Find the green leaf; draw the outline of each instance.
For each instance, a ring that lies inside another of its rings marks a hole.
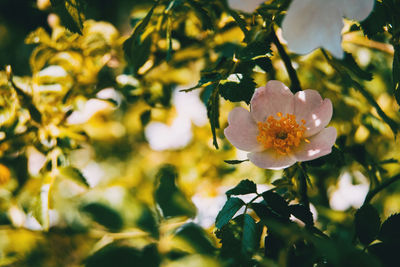
[[[256,184],[252,181],[247,179],[240,181],[240,183],[233,188],[227,191],[226,194],[229,198],[232,195],[244,195],[252,193],[257,193],[257,188]]]
[[[257,226],[254,220],[250,215],[246,214],[244,214],[243,221],[243,225],[242,246],[242,253],[246,255],[247,254],[252,254],[255,250],[259,248],[259,241],[260,236],[258,234]]]
[[[277,215],[273,213],[271,209],[264,203],[266,202],[260,202],[258,203],[252,203],[250,204],[250,208],[253,209],[253,210],[260,219],[261,220],[267,220],[272,218],[276,219],[277,217]]]
[[[158,238],[159,236],[159,226],[157,221],[153,212],[148,206],[144,205],[143,204],[140,216],[136,222],[138,226],[139,227],[143,230],[149,232],[150,232],[153,237]]]
[[[157,179],[159,182],[155,192],[155,199],[157,203],[161,209],[162,213],[165,218],[179,216],[195,217],[196,209],[194,205],[184,194],[176,185],[176,180],[178,176],[177,172],[175,167],[171,165],[164,165],[159,171],[157,175]]]
[[[45,183],[41,186],[39,195],[33,200],[33,211],[32,213],[35,218],[40,224],[42,226],[43,230],[47,231],[49,228],[49,194],[51,187],[51,183],[49,182]]]
[[[158,253],[156,245],[151,244],[147,246],[142,250],[137,249],[132,247],[113,244],[111,244],[102,248],[93,254],[88,257],[84,262],[86,267],[108,267],[113,266],[124,267],[139,266],[154,267],[158,267],[160,263],[160,257]]]
[[[217,228],[220,229],[231,220],[236,213],[245,203],[240,198],[230,197],[224,205],[220,212],[218,214],[216,218],[216,223],[215,223]]]
[[[210,97],[207,102],[207,115],[209,119],[210,124],[213,138],[213,144],[216,149],[219,149],[216,134],[216,129],[219,129],[220,125],[219,124],[219,102],[218,85],[213,84],[208,86],[212,87],[212,92]]]
[[[387,220],[385,220],[381,227],[378,237],[378,239],[379,239],[385,242],[400,242],[400,213],[399,213],[391,215]]]
[[[289,218],[290,214],[288,205],[285,199],[278,194],[274,192],[270,191],[265,191],[262,195],[268,207],[277,214],[285,218]]]
[[[83,186],[89,187],[87,180],[79,169],[69,166],[67,167],[59,168],[59,170],[60,174],[75,181],[80,184],[85,185]]]
[[[379,231],[380,225],[380,218],[378,213],[375,208],[371,205],[368,204],[363,206],[356,212],[355,217],[355,228],[356,234],[361,243],[365,245],[369,244],[376,239]]]
[[[177,237],[179,237],[187,241],[188,245],[193,247],[196,251],[197,252],[201,254],[212,254],[215,252],[215,248],[212,242],[207,235],[203,228],[202,228],[194,223],[187,223],[178,229],[175,235]]]
[[[102,203],[95,202],[84,205],[81,208],[82,211],[87,213],[91,216],[93,220],[102,225],[115,232],[119,231],[123,226],[123,221],[121,215],[116,211],[110,207]]]
[[[149,35],[142,41],[142,35],[145,29],[149,23],[155,8],[158,4],[158,0],[143,19],[136,27],[134,31],[130,37],[124,42],[123,47],[124,52],[127,60],[130,66],[132,66],[134,74],[136,74],[140,67],[146,62],[148,58],[150,53],[150,49],[152,41],[151,35]]]
[[[392,73],[394,88],[394,95],[397,102],[400,106],[400,45],[395,45],[394,48],[394,53],[392,69]]]
[[[143,128],[144,127],[149,123],[149,122],[151,118],[151,110],[147,110],[143,112],[142,112],[140,116],[140,120]]]
[[[244,160],[224,160],[225,163],[233,165],[239,164],[250,160],[246,159]]]
[[[51,4],[54,9],[55,13],[60,17],[61,21],[66,28],[72,32],[81,34],[82,36],[83,23],[85,19],[84,12],[86,5],[85,0],[50,0]]]
[[[252,96],[253,96],[256,86],[256,84],[252,78],[246,75],[245,74],[239,82],[234,82],[230,81],[223,83],[220,84],[219,91],[220,94],[223,98],[232,102],[238,102],[243,101],[249,104]]]
[[[289,210],[292,215],[303,222],[307,225],[310,226],[314,224],[312,214],[309,209],[308,209],[304,206],[300,204],[296,204],[294,205],[289,205]]]
[[[211,18],[206,9],[204,9],[202,5],[195,1],[191,0],[187,0],[187,1],[190,5],[190,7],[194,10],[196,14],[200,19],[202,23],[202,26],[203,30],[214,30],[215,27],[214,26],[212,18]]]
[[[359,67],[352,55],[353,54],[347,53],[345,51],[345,55],[344,58],[340,61],[343,66],[348,70],[350,71],[358,77],[364,80],[371,81],[372,79],[373,78],[371,73],[364,70]]]
[[[369,253],[375,256],[380,260],[384,267],[397,267],[398,265],[398,255],[399,247],[398,243],[386,242],[382,242],[380,243],[376,243],[371,245],[367,248]]]
[[[360,24],[363,30],[364,34],[371,38],[379,33],[383,33],[385,31],[383,27],[389,23],[390,23],[390,17],[392,16],[388,16],[388,11],[383,3],[379,2],[380,1],[375,1],[375,5],[373,10],[367,18]]]

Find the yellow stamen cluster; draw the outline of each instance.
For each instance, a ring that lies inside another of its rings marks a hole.
[[[280,120],[276,120],[273,116],[269,116],[265,122],[258,122],[259,135],[257,137],[257,141],[263,145],[265,149],[274,148],[279,154],[286,155],[290,153],[294,147],[298,147],[302,140],[309,142],[304,136],[305,131],[306,129],[304,120],[301,120],[302,125],[299,125],[296,121],[296,116],[291,114],[286,114],[286,117],[281,114],[283,113],[279,112],[277,114]]]

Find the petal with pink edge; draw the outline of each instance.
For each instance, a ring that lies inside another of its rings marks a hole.
[[[257,88],[251,100],[251,112],[255,120],[263,122],[271,115],[277,118],[277,113],[280,112],[284,115],[288,114],[293,114],[294,106],[294,102],[293,95],[288,87],[283,84],[282,82],[274,80],[270,80],[264,87]]]
[[[309,139],[310,143],[305,143],[298,148],[295,152],[295,156],[298,161],[309,161],[328,154],[331,153],[332,146],[333,146],[336,140],[337,134],[335,127],[329,127],[324,129],[320,132]]]
[[[329,99],[322,100],[321,96],[317,91],[308,89],[308,90],[303,91],[296,93],[294,103],[294,115],[296,115],[297,122],[300,123],[302,119],[306,121],[305,127],[306,127],[305,137],[311,136],[317,133],[323,129],[327,125],[331,119],[333,111],[332,104]]]
[[[246,151],[258,151],[262,149],[261,145],[257,140],[257,136],[259,133],[258,127],[252,116],[250,112],[245,109],[241,107],[236,107],[230,112],[228,116],[228,120],[229,126],[225,128],[224,133],[226,137],[233,145],[239,149]]]
[[[286,168],[292,165],[296,162],[296,158],[291,155],[282,155],[271,149],[272,150],[267,150],[260,152],[253,152],[248,154],[248,158],[252,163],[261,168],[277,170]]]

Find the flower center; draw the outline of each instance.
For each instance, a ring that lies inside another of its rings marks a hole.
[[[304,134],[306,129],[305,124],[305,120],[301,120],[302,125],[299,125],[296,121],[296,116],[291,114],[286,114],[285,118],[280,111],[276,114],[279,118],[277,121],[273,116],[269,116],[265,122],[258,122],[259,135],[257,137],[257,141],[263,145],[265,149],[273,148],[279,153],[285,155],[290,153],[294,147],[298,147],[301,141],[310,142],[304,136]]]

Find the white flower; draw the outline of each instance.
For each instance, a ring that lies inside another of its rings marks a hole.
[[[293,0],[282,23],[282,33],[285,40],[287,41],[289,49],[298,54],[306,54],[319,47],[321,47],[329,51],[337,58],[343,58],[343,51],[341,45],[341,33],[343,26],[343,17],[360,21],[365,19],[373,9],[374,4],[374,0]]]
[[[264,0],[228,0],[228,4],[230,8],[243,11],[247,13],[251,13],[262,3],[266,1]]]
[[[298,161],[308,161],[329,154],[335,142],[337,133],[334,127],[326,127],[332,116],[332,102],[328,99],[323,99],[317,91],[310,89],[298,92],[294,95],[284,84],[278,81],[272,80],[263,87],[258,88],[251,99],[251,112],[239,106],[230,112],[228,118],[229,125],[224,131],[225,136],[237,148],[248,152],[248,159],[258,167],[268,169],[281,169],[292,165]]]

